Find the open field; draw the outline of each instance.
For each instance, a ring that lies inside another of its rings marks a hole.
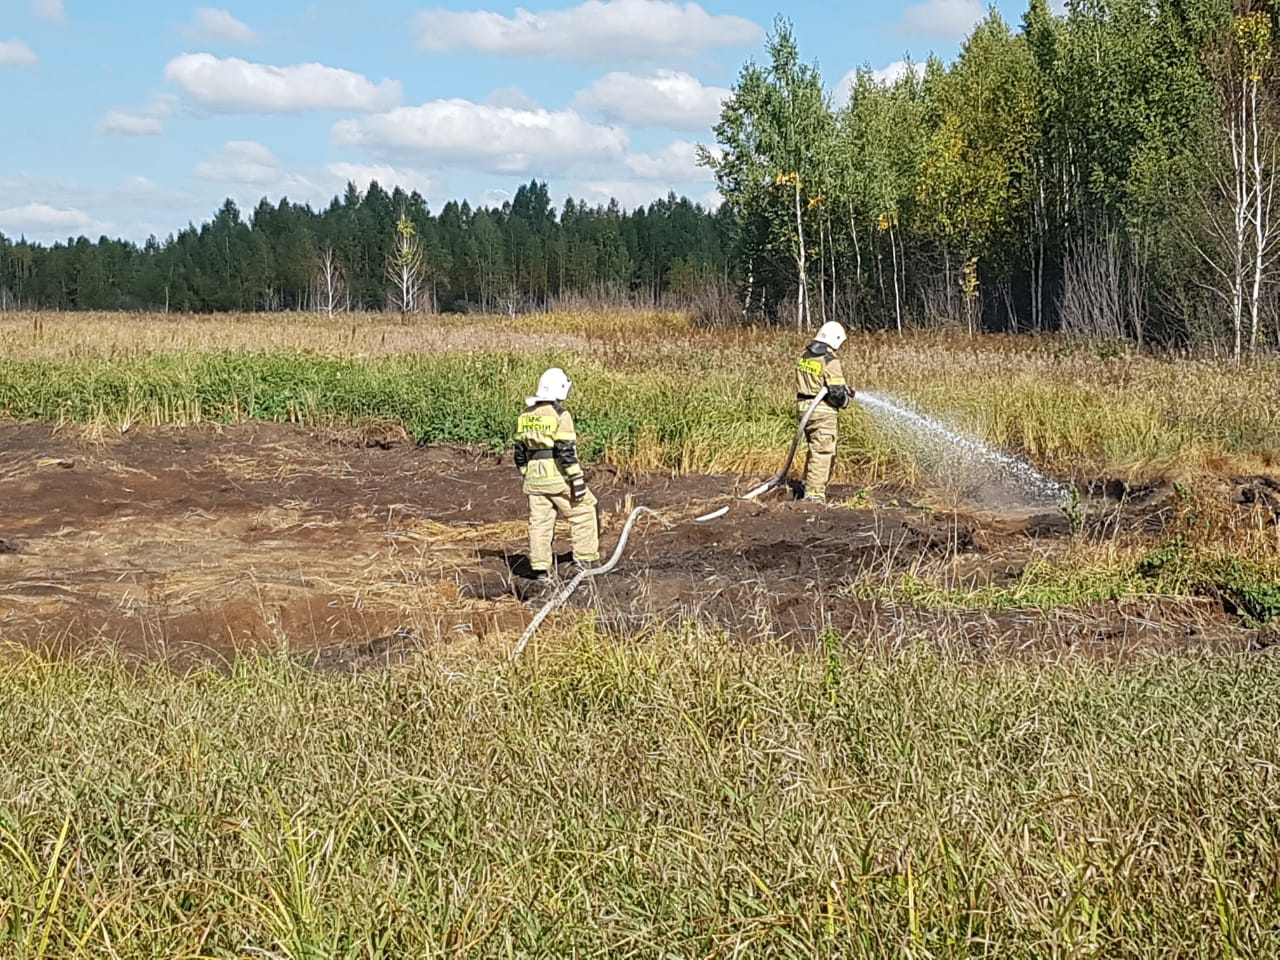
[[[0,664],[0,953],[10,957],[652,957],[1271,957],[1280,945],[1280,821],[1275,802],[1280,766],[1280,664],[1274,657],[1166,658],[1107,668],[1080,659],[1066,665],[956,664],[919,649],[880,652],[868,647],[800,654],[768,645],[747,652],[714,636],[693,632],[639,638],[624,646],[587,635],[535,649],[533,659],[510,664],[441,646],[400,669],[349,675],[311,672],[281,658],[245,662],[229,674],[126,670],[108,661]]]
[[[691,519],[777,470],[794,426],[789,370],[800,338],[781,331],[705,331],[669,315],[437,318],[412,328],[374,318],[0,316],[0,643],[0,957],[798,956],[923,957],[1274,956],[1280,948],[1279,752],[1280,360],[1237,369],[1207,361],[1140,358],[1053,340],[855,337],[841,353],[854,386],[899,398],[1025,458],[1078,494],[1062,506],[1011,500],[899,443],[861,408],[845,416],[832,507],[798,504],[782,489],[704,525]],[[655,507],[664,521],[642,520],[617,571],[584,587],[515,663],[504,659],[541,599],[523,578],[526,506],[504,446],[520,398],[548,363],[565,365],[608,552],[632,504]]]
[[[512,410],[545,365],[562,364],[576,381],[574,401],[588,453],[620,466],[698,472],[771,473],[791,433],[790,361],[805,339],[793,331],[700,330],[677,316],[639,314],[595,314],[475,318],[434,316],[410,327],[379,317],[132,317],[107,314],[0,314],[0,410],[18,419],[65,420],[111,427],[255,418],[316,424],[381,419],[397,421],[423,442],[505,444]],[[1280,358],[1238,368],[1217,361],[1133,358],[1058,339],[856,336],[841,351],[854,386],[904,399],[981,438],[1023,454],[1054,476],[1083,482],[1104,476],[1142,480],[1192,470],[1247,473],[1275,470],[1280,462]],[[920,477],[909,452],[888,448],[871,421],[855,412],[843,425],[840,479],[851,484]]]
[[[37,425],[0,428],[5,454],[6,517],[0,613],[5,639],[52,653],[108,647],[181,665],[232,658],[237,649],[288,650],[334,663],[373,662],[439,643],[480,642],[499,650],[526,623],[524,563],[526,506],[511,466],[491,455],[449,447],[418,447],[383,431],[373,446],[351,445],[351,436],[268,424],[136,431],[122,439],[84,441],[77,429]],[[704,525],[691,521],[741,485],[731,476],[628,473],[600,467],[592,473],[608,549],[633,502],[651,505],[671,521],[643,523],[618,574],[589,584],[563,622],[589,615],[596,629],[619,637],[693,620],[742,642],[769,640],[808,646],[826,632],[910,645],[924,638],[957,657],[1092,655],[1113,657],[1153,651],[1247,649],[1266,642],[1263,605],[1241,617],[1247,598],[1213,573],[1223,554],[1210,543],[1189,543],[1185,512],[1172,485],[1154,485],[1121,503],[1101,494],[1085,501],[1077,530],[1064,512],[1046,508],[1013,516],[927,509],[890,490],[860,501],[851,487],[832,488],[849,506],[830,509],[795,502],[781,492]],[[1280,509],[1280,489],[1252,479],[1226,488],[1220,522],[1242,555],[1266,564]],[[1148,569],[1172,543],[1165,569]]]

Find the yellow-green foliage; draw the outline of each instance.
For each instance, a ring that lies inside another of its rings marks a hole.
[[[1262,503],[1249,508],[1232,503],[1208,483],[1196,490],[1176,482],[1172,502],[1163,506],[1163,529],[1155,538],[1134,522],[1109,524],[1092,517],[1095,532],[995,545],[976,557],[970,568],[953,556],[918,558],[904,574],[866,569],[848,589],[856,596],[883,598],[931,607],[950,606],[982,610],[1068,607],[1100,601],[1158,596],[1209,597],[1240,615],[1244,622],[1259,624],[1280,618],[1280,529],[1272,508]],[[1015,569],[1001,568],[1007,558],[1016,564]],[[1064,507],[1065,520],[1072,516],[1072,506]],[[1080,526],[1088,521],[1078,507]]]
[[[956,664],[879,634],[829,641],[821,652],[739,647],[696,632],[602,641],[584,624],[573,637],[539,641],[517,664],[435,647],[407,668],[349,676],[316,673],[282,657],[187,676],[119,662],[47,662],[16,652],[0,661],[0,958],[584,956],[1265,957],[1280,955],[1276,773],[1280,766],[1280,661],[1260,656],[1155,659],[1125,666]],[[805,337],[785,331],[700,331],[678,316],[586,314],[527,318],[432,318],[410,327],[375,318],[0,316],[0,413],[121,425],[257,418],[315,423],[397,420],[427,441],[505,444],[515,410],[546,364],[568,368],[585,452],[625,466],[772,472],[794,428],[792,363]],[[1057,340],[854,337],[843,352],[852,384],[904,399],[1067,476],[1275,465],[1279,366],[1107,357]],[[1026,566],[1014,582],[985,587],[940,567],[879,588],[934,603],[1050,606],[1147,590],[1220,593],[1256,621],[1275,616],[1276,528],[1212,496],[1185,496],[1163,541],[1074,540]],[[908,477],[917,466],[855,410],[841,433],[846,478]]]
[[[604,313],[492,318],[430,317],[411,327],[376,317],[241,316],[208,318],[106,315],[10,315],[0,319],[0,413],[26,418],[162,423],[254,417],[317,422],[397,419],[424,441],[505,444],[513,410],[546,364],[564,365],[577,384],[572,399],[587,453],[623,466],[756,473],[774,470],[794,424],[793,361],[806,337],[793,331],[697,328],[683,317],[659,314]],[[841,352],[854,388],[882,392],[1029,459],[1052,475],[1072,480],[1104,473],[1134,478],[1215,468],[1272,469],[1280,460],[1280,361],[1270,358],[1239,369],[1224,362],[1124,356],[1053,338],[855,335]],[[844,416],[839,478],[861,482],[913,478],[918,468],[911,451],[898,449],[859,408]]]
[[[0,956],[21,958],[573,956],[1270,957],[1280,949],[1280,905],[1272,866],[1280,855],[1275,773],[1280,763],[1280,663],[1273,658],[1167,659],[1126,666],[960,666],[919,650],[891,658],[832,645],[811,654],[757,647],[747,656],[715,637],[663,636],[622,646],[589,635],[517,664],[428,652],[410,669],[351,677],[314,674],[285,660],[241,661],[228,675],[26,660],[0,664]]]

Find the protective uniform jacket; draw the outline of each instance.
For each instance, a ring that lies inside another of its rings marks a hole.
[[[514,445],[513,458],[524,480],[524,493],[529,494],[567,494],[574,480],[583,477],[583,471],[576,454],[576,435],[572,416],[558,403],[544,400],[528,408],[518,418]]]
[[[828,345],[820,341],[813,341],[804,350],[797,363],[797,400],[803,402],[812,400],[824,386],[828,391],[823,403],[834,409],[842,409],[848,405],[851,399],[840,363]]]

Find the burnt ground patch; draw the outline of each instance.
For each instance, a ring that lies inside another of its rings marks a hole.
[[[0,424],[0,640],[56,654],[110,646],[130,656],[167,659],[178,665],[225,660],[241,649],[287,649],[325,668],[357,668],[404,658],[423,645],[464,642],[503,646],[522,630],[547,589],[525,578],[525,503],[512,464],[486,451],[417,446],[395,431],[317,431],[267,424],[131,431],[123,436],[49,424]],[[996,580],[1010,575],[1019,555],[1066,539],[1082,526],[1096,536],[1124,528],[1157,535],[1172,514],[1172,490],[1164,485],[1119,489],[1100,483],[1082,520],[1054,510],[984,513],[969,509],[932,510],[907,502],[903,491],[877,491],[865,501],[837,486],[829,508],[794,501],[784,487],[755,502],[733,501],[725,517],[701,524],[692,520],[759,478],[625,473],[598,466],[589,475],[600,504],[603,548],[610,553],[632,504],[645,504],[664,516],[640,521],[616,572],[587,582],[566,617],[591,612],[599,629],[620,635],[694,619],[740,643],[768,639],[807,645],[830,633],[856,643],[934,643],[966,657],[1246,648],[1260,637],[1208,597],[1103,601],[1059,610],[963,611],[861,598],[848,585],[862,579],[899,577],[923,564],[956,563]],[[1224,502],[1271,505],[1279,484],[1267,477],[1225,480]]]

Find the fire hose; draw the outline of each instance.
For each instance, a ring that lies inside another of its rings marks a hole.
[[[666,521],[657,511],[645,506],[637,506],[629,514],[610,559],[600,566],[579,570],[577,574],[544,604],[526,628],[509,657],[513,660],[520,656],[533,636],[552,611],[563,605],[573,594],[584,580],[606,574],[614,569],[622,556],[635,523],[642,514],[652,515],[666,526],[672,526],[675,521]],[[805,428],[813,412],[828,392],[824,386],[813,399],[800,419],[789,450],[782,467],[778,473],[737,499],[749,501],[781,484],[788,475]],[[724,516],[732,505],[727,504],[718,509],[694,518],[694,522],[704,522]]]
[[[801,439],[808,422],[817,406],[827,395],[827,389],[824,385],[812,400],[801,417],[782,467],[777,474],[746,493],[740,499],[746,501],[752,500],[779,485],[784,481],[790,470]],[[695,522],[701,522],[717,518],[728,512],[729,504],[717,510],[695,518]]]

